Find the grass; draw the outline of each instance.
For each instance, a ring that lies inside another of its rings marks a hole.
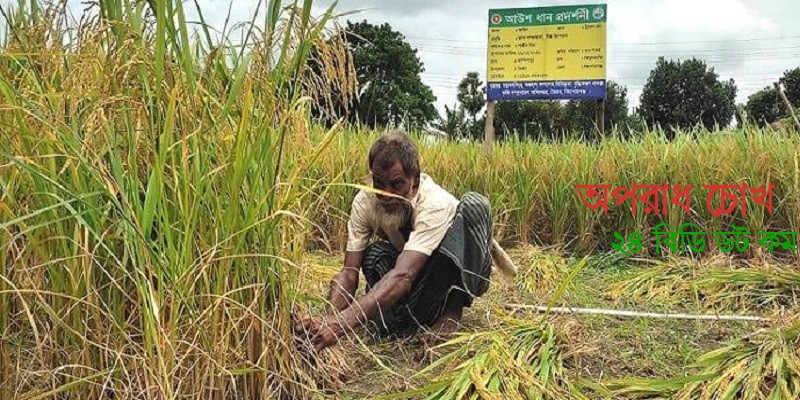
[[[644,241],[640,257],[656,257],[655,241],[650,231],[659,223],[666,222],[677,228],[684,223],[692,223],[709,233],[707,242],[714,242],[713,231],[730,229],[733,225],[746,227],[751,231],[796,231],[797,206],[797,150],[800,146],[796,135],[747,126],[718,132],[696,131],[667,143],[658,130],[645,132],[633,140],[624,141],[614,137],[595,145],[573,142],[538,143],[511,141],[497,144],[491,160],[483,157],[481,143],[444,142],[421,147],[422,168],[439,183],[457,195],[470,191],[486,193],[496,214],[496,235],[502,242],[510,244],[523,243],[564,246],[585,253],[610,251],[615,231],[625,236],[632,232],[640,232]],[[665,216],[645,215],[643,207],[633,216],[630,202],[610,206],[608,214],[589,209],[581,203],[573,185],[578,184],[607,184],[613,187],[630,186],[634,181],[640,184],[692,185],[689,215],[673,204]],[[360,182],[367,172],[365,160],[369,146],[379,132],[355,130],[334,143],[335,151],[324,154],[312,172],[319,183],[328,184],[344,179]],[[748,200],[746,217],[738,209],[731,215],[711,216],[706,206],[708,190],[701,187],[706,184],[737,184],[744,181],[755,187],[765,185],[768,179],[775,187],[772,193],[773,209],[771,214],[762,206]],[[312,242],[318,248],[339,249],[344,242],[349,201],[355,194],[355,188],[338,186],[329,189],[312,218],[324,227],[325,237]],[[743,257],[756,257],[758,244],[751,239],[751,246]],[[781,255],[792,260],[797,260],[797,252],[783,251]]]

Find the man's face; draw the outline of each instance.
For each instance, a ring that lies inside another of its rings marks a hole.
[[[415,195],[414,186],[414,180],[406,175],[401,163],[397,160],[389,170],[381,169],[377,162],[371,168],[372,173],[373,187],[410,200]],[[402,212],[410,206],[401,199],[378,194],[377,197],[381,206],[388,213],[395,213]]]

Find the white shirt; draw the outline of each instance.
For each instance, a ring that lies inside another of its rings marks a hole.
[[[399,247],[395,244],[398,251],[409,250],[417,251],[430,256],[442,241],[454,218],[459,201],[455,197],[433,181],[427,174],[421,173],[418,193],[411,199],[412,211],[412,229],[408,241]],[[362,190],[355,196],[351,209],[348,227],[347,251],[364,251],[373,236],[379,234],[380,225],[377,219],[378,213],[374,211],[378,201],[374,193]],[[404,238],[399,232],[384,232],[386,236]]]

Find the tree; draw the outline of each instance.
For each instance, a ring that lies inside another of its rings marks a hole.
[[[690,129],[700,124],[711,131],[715,125],[726,126],[730,124],[735,110],[736,85],[733,80],[721,82],[713,68],[709,69],[703,61],[695,59],[680,61],[666,61],[663,57],[659,57],[656,66],[652,71],[644,87],[640,102],[640,112],[649,126],[659,125],[670,133],[670,138],[674,137],[674,129]]]
[[[760,126],[764,126],[775,122],[790,115],[784,103],[776,89],[772,86],[768,86],[750,96],[745,107],[748,115],[754,122]],[[791,104],[796,108],[800,103],[800,68],[796,68],[792,70],[785,71],[779,81],[784,87],[784,93]]]
[[[464,110],[472,116],[472,121],[473,125],[476,125],[478,112],[485,106],[485,88],[483,87],[483,83],[479,78],[478,72],[469,72],[466,77],[462,79],[458,87],[457,99],[461,104]]]
[[[417,55],[417,51],[408,44],[402,34],[393,30],[388,23],[378,26],[370,24],[366,21],[355,23],[347,21],[348,44],[352,53],[358,80],[362,88],[362,92],[356,101],[357,116],[351,118],[373,127],[383,127],[389,125],[399,125],[406,121],[411,127],[423,127],[436,118],[437,114],[434,105],[435,98],[430,87],[422,83],[420,75],[424,70],[423,65]]]
[[[745,107],[748,118],[759,126],[764,126],[772,123],[782,118],[785,114],[785,107],[778,93],[774,87],[766,87],[750,96]]]
[[[596,137],[597,129],[595,125],[596,119],[596,110],[597,102],[592,100],[572,100],[567,103],[565,111],[567,119],[572,130],[580,133],[587,138],[592,138]],[[626,121],[628,114],[628,109],[627,88],[609,80],[607,84],[604,108],[604,127],[607,132],[613,129]]]
[[[467,120],[466,120],[464,108],[455,104],[452,110],[445,104],[445,118],[440,117],[437,122],[433,123],[433,127],[447,134],[448,140],[452,140],[456,138],[461,138],[468,135],[469,128]]]
[[[800,67],[792,70],[785,71],[784,75],[780,78],[779,82],[784,86],[784,91],[787,98],[794,107],[800,107]]]

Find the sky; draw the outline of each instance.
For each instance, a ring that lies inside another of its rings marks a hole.
[[[733,78],[738,85],[737,104],[746,102],[748,96],[775,81],[787,70],[800,66],[800,25],[795,22],[800,12],[800,0],[607,0],[607,78],[623,85],[628,89],[629,108],[637,106],[645,82],[658,57],[663,56],[672,59],[702,58],[725,80]],[[437,109],[443,113],[444,105],[452,106],[456,101],[456,85],[469,71],[477,71],[485,82],[488,9],[602,3],[602,1],[554,0],[540,2],[500,0],[485,1],[471,0],[396,0],[390,1],[340,0],[335,7],[342,25],[348,20],[366,20],[375,24],[387,23],[404,35],[412,47],[416,48],[425,70],[421,79],[435,92]],[[232,8],[230,0],[196,0],[208,21],[217,28],[222,28],[230,6],[232,21],[247,21],[253,16],[258,0],[234,0]],[[314,14],[320,14],[331,4],[331,0],[316,0],[313,7]],[[81,0],[68,0],[72,10],[80,10],[84,6]],[[0,0],[0,4],[15,3],[20,0]],[[193,2],[185,2],[187,8],[192,8]]]
[[[785,70],[800,67],[800,25],[796,22],[800,11],[800,0],[752,0],[661,0],[653,1],[631,0],[608,0],[607,5],[607,78],[627,86],[630,108],[637,106],[643,86],[659,55],[675,59],[702,58],[724,79],[734,78],[738,86],[737,103],[746,102],[748,96],[778,79]],[[603,1],[515,1],[501,0],[377,1],[343,0],[338,3],[338,11],[364,10],[346,18],[388,23],[405,35],[412,46],[417,48],[425,69],[422,80],[433,88],[439,110],[456,102],[456,85],[470,71],[478,71],[485,82],[488,15],[489,8],[537,7],[554,5],[597,4]]]

